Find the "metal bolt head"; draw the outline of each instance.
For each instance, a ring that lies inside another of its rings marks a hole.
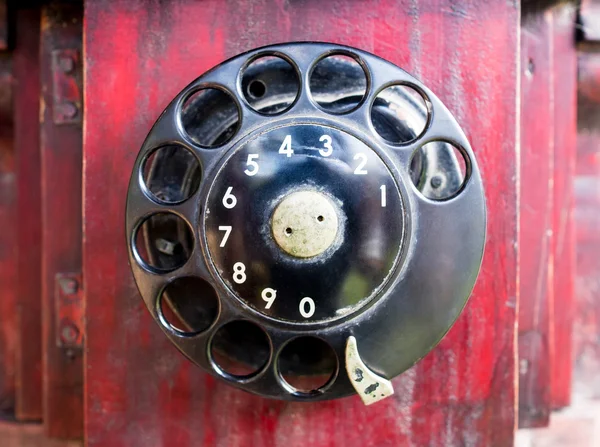
[[[67,278],[61,278],[60,281],[60,286],[62,290],[63,293],[67,295],[72,295],[76,293],[77,293],[79,287],[78,283],[75,279]]]
[[[432,188],[436,189],[440,187],[442,184],[442,180],[439,176],[435,176],[431,178],[430,183],[432,187]]]
[[[71,119],[76,117],[78,112],[78,109],[76,105],[71,102],[65,102],[59,105],[59,112],[66,118]]]
[[[62,72],[67,74],[72,72],[73,71],[75,67],[75,63],[72,57],[64,56],[59,58],[58,64]]]
[[[61,340],[66,344],[72,344],[76,342],[79,335],[79,329],[72,323],[66,323],[60,328]]]

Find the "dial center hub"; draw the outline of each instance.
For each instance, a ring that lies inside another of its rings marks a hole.
[[[333,202],[323,193],[313,190],[306,190],[292,193],[286,196],[275,209],[271,222],[272,234],[279,247],[285,252],[293,256],[301,258],[309,258],[320,255],[328,249],[334,242],[338,233],[338,216]]]

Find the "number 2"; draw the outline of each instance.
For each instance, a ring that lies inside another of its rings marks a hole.
[[[324,148],[328,150],[320,149],[319,152],[320,154],[325,157],[329,157],[332,153],[333,149],[331,145],[332,141],[331,137],[328,135],[322,135],[319,140],[319,141],[324,143],[323,144]]]
[[[363,153],[359,153],[354,156],[353,160],[361,160],[356,168],[354,172],[355,175],[365,175],[368,173],[367,170],[363,169],[365,166],[367,162],[367,156]]]

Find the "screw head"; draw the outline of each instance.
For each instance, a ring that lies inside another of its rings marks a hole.
[[[76,105],[71,102],[65,102],[59,106],[60,108],[59,110],[62,115],[66,118],[70,119],[75,118],[78,112],[78,109]]]
[[[64,56],[59,58],[58,64],[62,72],[67,74],[72,72],[73,71],[75,67],[75,63],[73,59],[72,58],[67,56]]]
[[[79,335],[79,329],[72,323],[65,323],[61,328],[60,332],[62,341],[66,344],[70,344],[75,343]]]

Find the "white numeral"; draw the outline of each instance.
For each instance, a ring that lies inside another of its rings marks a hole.
[[[380,189],[381,191],[381,205],[382,207],[386,207],[387,202],[386,197],[386,185],[381,185]]]
[[[318,151],[322,156],[327,157],[331,155],[333,150],[332,145],[331,147],[332,140],[330,136],[328,135],[324,135],[320,137],[319,141],[324,143],[323,144],[323,145],[326,150],[322,149]]]
[[[284,139],[282,144],[280,147],[278,152],[287,156],[288,158],[291,157],[294,152],[292,149],[292,142],[291,135],[287,135]]]
[[[233,188],[231,186],[229,187],[228,187],[224,196],[223,197],[222,202],[226,209],[231,209],[235,207],[237,203],[237,199],[236,198],[232,193]]]
[[[314,314],[315,310],[315,304],[312,298],[308,297],[304,297],[300,302],[299,309],[301,315],[305,318],[309,318]],[[308,306],[308,310],[306,310],[307,305]]]
[[[272,305],[276,298],[277,291],[271,288],[266,288],[262,291],[261,295],[262,299],[267,302],[265,309],[269,309]]]
[[[236,262],[233,267],[233,279],[235,283],[240,284],[244,283],[246,281],[245,266],[242,262]]]
[[[232,230],[232,226],[220,226],[218,227],[219,231],[224,231],[225,233],[220,244],[220,247],[225,247],[225,246],[230,235]]]
[[[367,162],[367,157],[364,153],[360,153],[355,155],[353,159],[356,160],[361,160],[356,168],[354,172],[354,174],[359,175],[365,175],[367,174],[367,170],[363,169],[365,166]]]
[[[257,174],[259,170],[259,166],[257,162],[253,160],[260,158],[259,157],[259,154],[248,154],[248,158],[246,163],[248,167],[253,169],[248,169],[244,170],[244,173],[249,176],[253,176]]]

